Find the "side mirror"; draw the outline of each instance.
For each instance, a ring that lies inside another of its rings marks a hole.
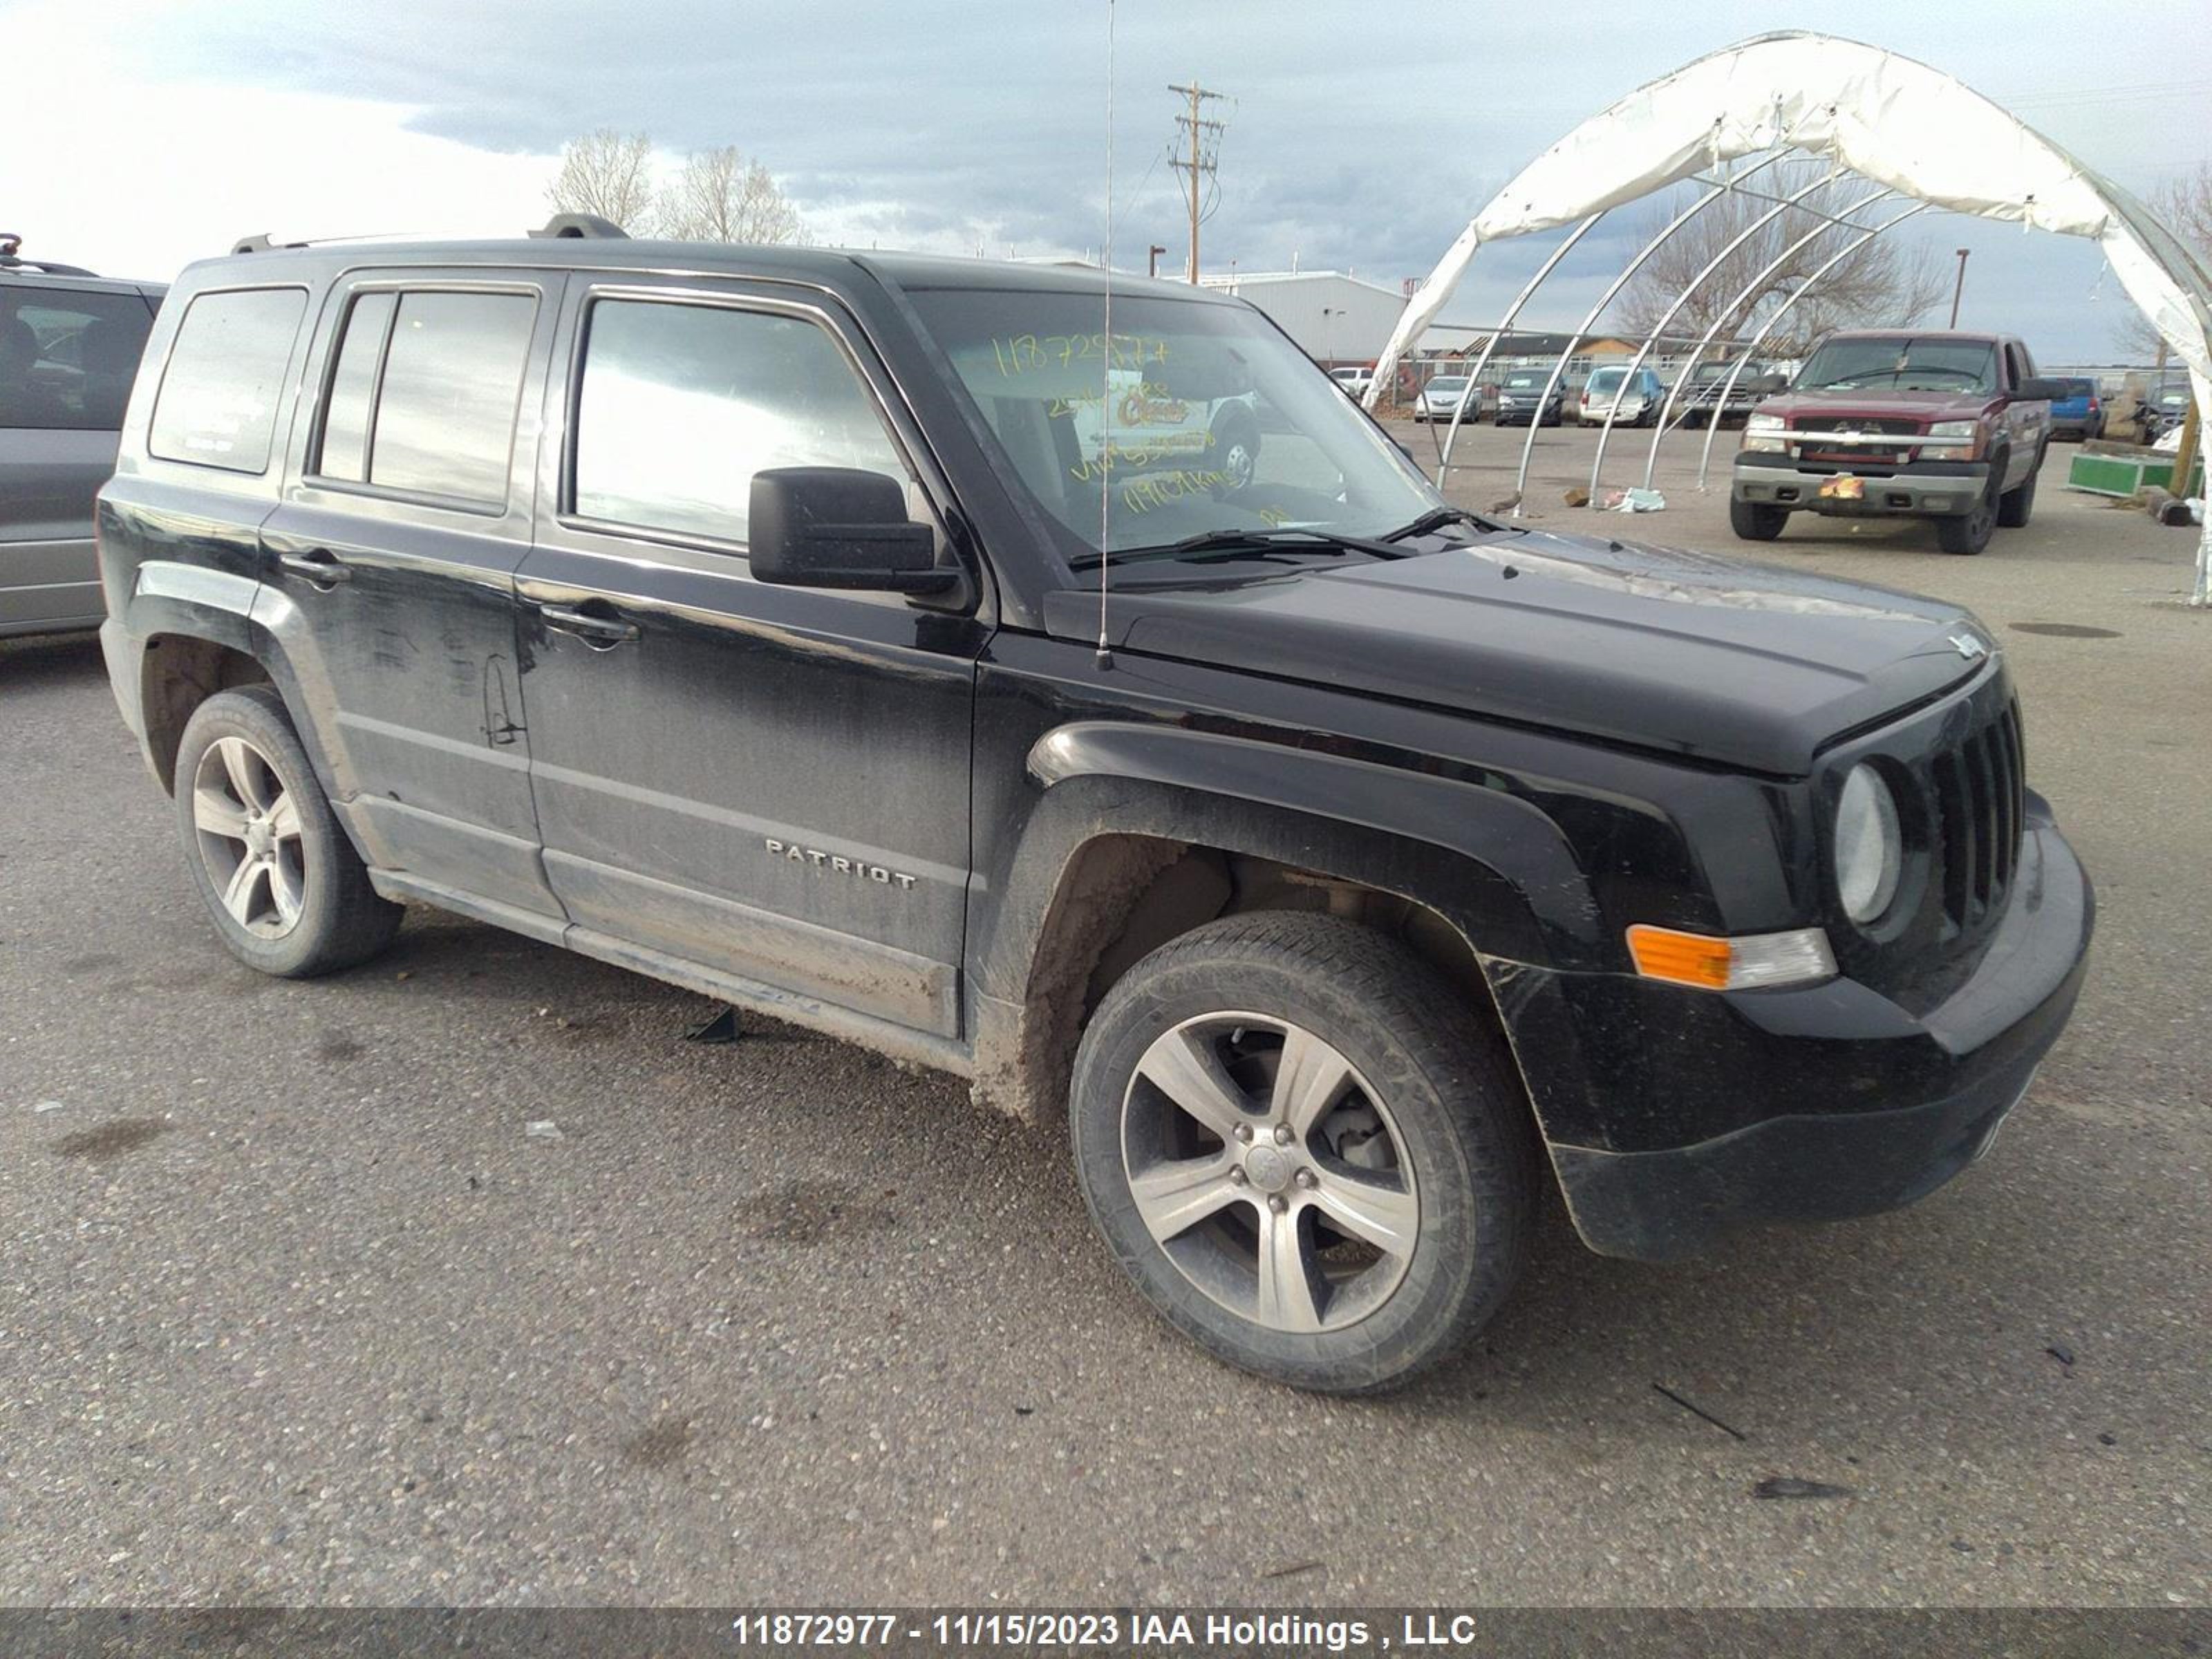
[[[2012,395],[2014,401],[2063,401],[2066,396],[2065,389],[2057,380],[2046,378],[2030,378],[2022,380]]]
[[[830,466],[767,469],[754,475],[750,486],[748,556],[751,574],[763,582],[802,586],[916,592],[939,592],[960,581],[958,571],[934,567],[935,538],[929,526],[909,520],[902,487],[884,474]]]

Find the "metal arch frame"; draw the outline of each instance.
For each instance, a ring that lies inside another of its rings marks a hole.
[[[1606,216],[1604,210],[1584,219],[1542,264],[1521,291],[1487,342],[1468,377],[1468,387],[1476,391],[1479,421],[1480,376],[1522,308],[1568,252]],[[1436,488],[1442,492],[1449,467],[1451,454],[1468,399],[1463,392],[1439,451]],[[1431,436],[1435,442],[1434,426],[1431,421]]]
[[[1810,243],[1836,228],[1863,229],[1867,228],[1852,222],[1852,215],[1899,193],[1894,187],[1887,187],[1863,198],[1788,246],[1752,279],[1717,316],[1692,351],[1689,362],[1692,369],[1723,325],[1782,266]],[[1644,477],[1644,488],[1653,487],[1657,450],[1668,429],[1686,379],[1679,377],[1669,391],[1655,426]]]
[[[1779,320],[1841,260],[1888,229],[1936,205],[1925,200],[1860,234],[1812,272],[1759,327],[1733,368],[1719,395],[1722,408],[1750,358]],[[1700,492],[1705,489],[1711,446],[1719,428],[1717,421],[1708,427],[1700,460],[1698,483]]]
[[[1570,359],[1608,305],[1652,254],[1687,222],[1741,181],[1751,178],[1793,153],[1794,146],[1785,144],[1717,185],[1682,210],[1632,259],[1596,301],[1560,355],[1531,416],[1528,432],[1516,477],[1513,516],[1521,517],[1521,507],[1543,410],[1558,386]]]
[[[1601,427],[1594,456],[1589,487],[1593,500],[1598,490],[1602,465],[1627,382],[1641,370],[1660,336],[1686,303],[1729,256],[1770,222],[1808,196],[1846,175],[1832,167],[1830,171],[1790,197],[1771,198],[1776,203],[1726,244],[1677,295],[1644,339],[1626,370]]]

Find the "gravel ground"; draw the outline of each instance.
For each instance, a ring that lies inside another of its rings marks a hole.
[[[168,813],[114,714],[95,645],[84,638],[0,647],[0,1601],[924,1602],[2201,1603],[2212,1598],[2212,1229],[2209,1229],[2205,825],[2212,823],[2212,617],[2180,609],[2192,538],[2057,490],[1979,560],[1946,559],[1916,526],[1795,526],[1765,557],[1964,599],[2012,655],[2027,704],[2033,774],[2098,880],[2104,913],[2094,971],[2075,1022],[1990,1159],[1925,1203],[1887,1218],[1752,1237],[1696,1264],[1658,1269],[1589,1256],[1553,1208],[1524,1290],[1465,1359],[1399,1398],[1348,1405],[1290,1395],[1216,1367],[1149,1316],[1090,1237],[1061,1143],[971,1109],[961,1087],[825,1040],[762,1024],[729,1048],[680,1041],[713,1007],[697,998],[472,924],[418,911],[388,958],[331,981],[260,980],[222,953],[185,882]],[[1545,433],[1526,507],[1540,520],[1729,550],[1723,500],[1662,469],[1668,513],[1632,522],[1548,505],[1586,470],[1590,434]],[[1454,494],[1481,504],[1510,490],[1510,434],[1471,433]],[[1827,1482],[1847,1496],[1762,1502],[1769,1476]]]

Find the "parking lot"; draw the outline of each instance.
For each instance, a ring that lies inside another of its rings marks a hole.
[[[1403,1395],[1350,1405],[1291,1395],[1217,1366],[1152,1319],[1091,1236],[1061,1142],[972,1108],[961,1085],[757,1021],[735,1047],[685,1042],[713,1004],[606,966],[427,911],[374,966],[319,983],[260,979],[222,952],[184,878],[169,809],[140,766],[89,636],[0,646],[0,1601],[696,1602],[1838,1603],[2199,1603],[2212,1593],[2212,1082],[2205,827],[2212,823],[2212,615],[2183,607],[2195,536],[2056,487],[2061,446],[2033,520],[1973,560],[1942,556],[1923,526],[1798,520],[1761,557],[1964,601],[2009,654],[2026,704],[2031,770],[2099,884],[2101,931],[2081,1012],[1988,1160],[1917,1207],[1885,1218],[1744,1238],[1713,1258],[1662,1269],[1589,1256],[1554,1204],[1524,1287],[1472,1352]],[[1595,434],[1543,430],[1522,510],[1543,525],[1728,551],[1723,433],[1709,495],[1694,488],[1697,434],[1670,439],[1656,477],[1668,508],[1648,518],[1570,509]],[[1453,497],[1485,507],[1510,496],[1521,432],[1465,431]],[[1615,434],[1607,482],[1639,482],[1648,433]],[[1825,1496],[1755,1497],[1775,1478],[1820,1483]]]

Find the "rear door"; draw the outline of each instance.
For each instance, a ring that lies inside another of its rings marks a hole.
[[[136,292],[72,285],[53,279],[0,279],[0,635],[95,621],[103,614],[92,532],[94,496],[115,471],[122,416],[152,322],[153,308]]]
[[[766,467],[814,465],[866,468],[900,480],[916,519],[933,519],[942,488],[886,374],[851,316],[827,300],[791,289],[577,274],[556,350],[570,379],[546,419],[567,430],[540,465],[541,531],[517,586],[535,789],[550,881],[576,926],[570,942],[658,972],[688,963],[939,1036],[955,1035],[969,847],[969,784],[975,664],[989,630],[978,615],[924,608],[892,595],[769,586],[752,580],[745,556],[750,476]]]
[[[277,635],[323,743],[342,807],[374,865],[421,893],[544,938],[559,934],[562,912],[544,878],[528,780],[528,738],[516,665],[512,598],[514,574],[528,550],[538,429],[545,366],[564,277],[556,272],[412,270],[356,272],[332,285],[316,328],[313,397],[302,398],[282,502],[263,526],[264,586],[255,617]]]

